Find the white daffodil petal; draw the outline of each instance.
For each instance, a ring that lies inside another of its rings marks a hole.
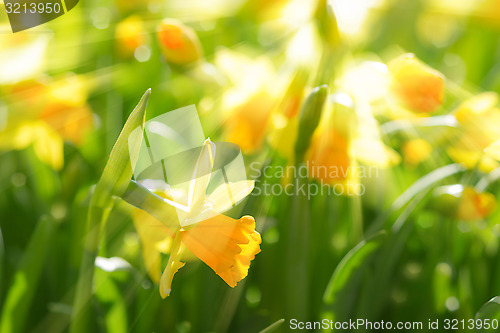
[[[200,203],[205,201],[206,190],[209,183],[214,163],[215,153],[216,147],[214,143],[208,138],[203,145],[194,171],[193,178],[189,187],[188,204],[189,207],[192,207]]]
[[[221,213],[231,208],[251,193],[254,187],[255,183],[253,180],[244,180],[242,181],[226,183],[219,186],[212,192],[208,198],[208,200],[213,202],[213,208],[216,212]]]

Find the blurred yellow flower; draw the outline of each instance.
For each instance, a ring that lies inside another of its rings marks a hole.
[[[496,208],[497,205],[495,196],[493,194],[486,192],[477,192],[474,188],[470,187],[464,187],[461,198],[458,206],[457,215],[458,218],[465,221],[475,221],[483,219],[490,215]]]
[[[115,32],[116,45],[118,52],[122,57],[129,58],[133,57],[136,50],[139,46],[144,45],[148,43],[148,36],[143,23],[142,19],[136,15],[132,15],[121,21],[117,24]]]
[[[328,184],[346,179],[351,161],[349,155],[349,148],[347,139],[341,135],[334,129],[323,129],[315,133],[313,137],[307,158],[313,175],[315,175],[315,178]],[[337,172],[331,172],[332,167]],[[326,166],[329,168],[322,168],[322,166]]]
[[[56,131],[60,134],[62,138],[76,145],[80,145],[84,137],[93,127],[94,120],[92,111],[86,102],[87,98],[87,84],[83,78],[75,75],[70,75],[49,85],[48,90],[48,98],[39,115],[39,119],[43,120]]]
[[[360,181],[360,171],[359,162],[375,167],[386,168],[399,163],[400,157],[395,151],[383,144],[377,134],[376,123],[366,114],[360,115],[356,112],[354,104],[350,96],[344,93],[337,93],[330,96],[330,102],[332,110],[327,109],[320,123],[313,136],[306,158],[311,177],[327,184],[339,184],[349,189],[343,193],[352,194],[359,193]]]
[[[179,65],[186,65],[197,61],[203,58],[203,50],[200,42],[194,30],[175,19],[164,19],[158,27],[157,34],[158,38],[163,54],[168,62]]]
[[[255,219],[250,216],[244,216],[239,219],[234,219],[219,213],[232,207],[251,192],[254,185],[254,181],[244,181],[222,184],[207,197],[206,192],[214,162],[215,146],[208,138],[203,145],[187,195],[179,192],[171,196],[172,190],[162,191],[151,189],[162,196],[168,204],[169,214],[173,219],[181,219],[188,224],[181,223],[181,227],[174,231],[167,228],[165,224],[152,217],[146,217],[146,213],[139,213],[132,216],[143,246],[143,255],[148,272],[153,280],[160,283],[160,294],[163,299],[170,294],[173,276],[185,264],[180,260],[186,260],[186,252],[190,253],[201,260],[210,267],[231,287],[235,287],[237,283],[247,276],[250,263],[260,251],[261,236],[255,229]],[[169,262],[159,280],[160,252],[170,252]]]
[[[245,100],[233,109],[227,120],[225,128],[227,141],[235,143],[246,153],[252,153],[262,146],[269,118],[275,106],[275,99],[265,92],[261,91]]]
[[[17,103],[8,104],[12,117],[8,117],[6,129],[0,133],[1,142],[0,149],[7,150],[11,149],[22,150],[32,145],[38,158],[58,171],[63,165],[63,139],[79,146],[88,132],[92,129],[94,121],[92,111],[86,103],[87,95],[87,87],[83,79],[75,75],[69,75],[62,79],[45,84],[33,81],[19,83],[9,88],[10,94],[9,98]]]
[[[420,139],[413,139],[406,142],[402,145],[402,154],[404,158],[405,163],[412,166],[415,166],[428,159],[432,151],[432,146],[428,141],[418,138]]]
[[[62,168],[64,160],[63,147],[63,140],[55,131],[44,122],[39,120],[29,121],[18,124],[14,129],[10,129],[0,132],[0,150],[23,150],[30,146],[32,146],[37,157],[43,162],[49,165],[56,170],[60,170]]]
[[[460,133],[457,139],[452,146],[447,149],[447,152],[454,161],[462,164],[471,169],[477,166],[481,171],[488,172],[495,168],[498,164],[494,159],[489,156],[484,154],[484,150],[496,141],[500,139],[500,109],[496,106],[498,102],[498,97],[496,93],[490,92],[486,92],[473,97],[462,103],[454,112],[457,120],[460,126]]]
[[[77,145],[81,144],[85,135],[90,131],[93,126],[93,115],[91,110],[87,105],[77,106],[69,106],[62,103],[48,103],[40,115],[40,119],[44,121],[56,131],[57,131],[62,138]]]
[[[272,63],[266,57],[258,57],[254,59],[241,53],[224,49],[217,53],[215,61],[216,65],[228,78],[232,86],[228,88],[222,97],[222,107],[226,120],[224,124],[224,131],[226,140],[235,143],[246,153],[254,153],[262,146],[270,122],[271,116],[277,105],[279,100],[278,96],[283,92],[283,84],[275,74]]]
[[[392,77],[391,90],[397,101],[403,106],[414,112],[425,113],[429,113],[435,111],[442,105],[444,97],[445,89],[444,77],[441,73],[429,67],[416,58],[414,54],[404,54],[389,62],[388,67]]]

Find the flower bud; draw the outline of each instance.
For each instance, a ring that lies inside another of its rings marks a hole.
[[[341,39],[337,19],[332,6],[331,1],[323,0],[319,0],[317,6],[315,16],[317,20],[319,27],[320,33],[323,35],[324,39],[328,46],[335,48],[341,44]]]
[[[313,89],[307,98],[304,102],[300,112],[297,140],[295,144],[295,153],[296,163],[302,163],[304,156],[310,145],[312,136],[318,125],[321,117],[324,106],[328,93],[328,85],[323,85]]]
[[[157,34],[163,54],[168,62],[179,65],[186,65],[199,60],[203,57],[203,52],[201,44],[194,30],[175,19],[164,19],[159,25]]]
[[[391,89],[393,94],[400,104],[411,111],[423,113],[429,113],[437,110],[443,103],[445,88],[444,78],[441,73],[429,67],[420,61],[412,54],[404,54],[393,60],[388,65],[392,78]]]

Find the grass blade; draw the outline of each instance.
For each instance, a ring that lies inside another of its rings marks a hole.
[[[272,324],[266,328],[260,331],[259,333],[269,333],[273,332],[277,329],[284,323],[285,319],[282,318]]]
[[[337,266],[325,291],[323,299],[326,304],[332,304],[334,308],[335,320],[341,320],[347,318],[353,311],[356,299],[356,291],[359,290],[359,285],[362,281],[363,275],[367,272],[363,268],[370,263],[373,255],[378,249],[386,237],[386,233],[382,231],[367,239],[361,242],[346,255]]]
[[[5,302],[0,322],[0,332],[9,332],[13,333],[20,332],[24,332],[28,314],[31,305],[45,264],[50,247],[54,230],[54,222],[47,217],[42,217],[34,231],[19,267],[13,278],[13,282],[9,289]]]

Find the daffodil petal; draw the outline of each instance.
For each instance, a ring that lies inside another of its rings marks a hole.
[[[182,235],[181,231],[177,231],[175,235],[169,259],[166,267],[161,277],[159,289],[160,289],[160,294],[163,299],[170,295],[172,281],[175,274],[185,264],[179,260],[181,259]]]
[[[166,247],[165,244],[166,242],[170,243],[172,239],[172,234],[166,226],[156,219],[141,209],[134,208],[132,212],[132,219],[140,240],[142,248],[142,254],[148,275],[156,283],[160,282],[161,255],[159,249],[165,251]]]
[[[202,204],[205,200],[206,192],[210,179],[214,163],[216,147],[214,143],[207,139],[203,145],[195,167],[194,174],[189,187],[188,202],[188,207],[193,207]]]
[[[237,220],[231,218],[224,215],[218,215],[210,219],[202,222],[190,229],[183,231],[183,243],[190,251],[211,268],[229,284],[233,288],[239,280],[243,279],[246,275],[250,262],[260,250],[260,236],[255,230],[255,222],[252,216],[245,216]]]
[[[242,181],[225,183],[219,186],[209,195],[208,200],[214,202],[213,210],[219,213],[222,213],[234,206],[242,200],[251,193],[254,187],[255,183],[253,180],[244,180]]]
[[[173,262],[172,265],[167,265],[161,277],[159,289],[160,289],[160,294],[163,299],[164,299],[170,295],[173,277],[177,271],[185,265],[185,263],[181,262]]]

